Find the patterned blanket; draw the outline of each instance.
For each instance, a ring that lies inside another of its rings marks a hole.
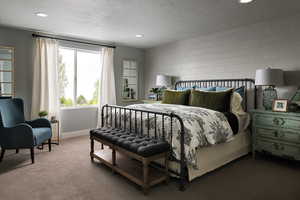
[[[182,118],[185,131],[185,138],[184,142],[185,146],[185,157],[187,164],[195,167],[199,166],[197,161],[196,152],[197,148],[228,142],[233,138],[233,132],[224,114],[216,111],[203,108],[180,105],[162,104],[136,104],[127,106],[129,108],[152,111],[170,113],[172,112]],[[164,131],[166,140],[172,145],[172,154],[176,159],[180,160],[180,124],[178,120],[173,119],[173,127],[172,136],[170,127],[171,121],[169,117],[164,117]],[[150,115],[149,132],[151,136],[154,136],[155,130],[154,131],[155,123],[154,115]],[[157,129],[157,134],[161,136],[162,134],[162,118],[161,116],[156,119]],[[143,125],[144,134],[147,134],[148,129],[147,114],[144,112],[142,125]],[[123,113],[122,111],[121,116],[122,121],[124,121],[124,117],[129,118],[129,112]],[[141,127],[141,120],[137,120],[137,127]],[[137,119],[140,119],[140,112],[137,112]],[[133,129],[135,126],[135,122],[131,121]],[[129,127],[129,120],[127,121],[126,126]],[[117,111],[118,118],[120,117]],[[132,115],[132,121],[134,119]]]

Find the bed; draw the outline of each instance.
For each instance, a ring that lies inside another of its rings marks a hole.
[[[172,147],[172,155],[170,158],[171,162],[169,168],[173,175],[179,177],[180,181],[180,188],[183,189],[186,182],[189,182],[198,177],[240,157],[249,153],[250,149],[250,132],[248,128],[250,117],[248,113],[236,113],[239,128],[234,132],[232,130],[234,129],[230,120],[232,118],[230,114],[221,113],[209,109],[178,105],[150,104],[136,104],[125,107],[105,105],[102,109],[102,126],[108,126],[126,129],[137,134],[158,138],[168,141]],[[202,87],[206,88],[211,87],[236,88],[244,87],[243,107],[245,111],[256,107],[256,88],[252,79],[224,79],[220,80],[194,80],[180,81],[175,84],[175,90],[182,88]],[[156,163],[157,166],[162,163]]]

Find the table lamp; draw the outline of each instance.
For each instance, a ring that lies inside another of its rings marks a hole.
[[[283,85],[284,82],[283,77],[283,72],[281,69],[277,69],[268,68],[264,69],[260,69],[256,70],[255,83],[255,85],[260,86],[269,86],[263,90],[263,105],[266,110],[271,110],[272,108],[273,102],[276,98],[277,100],[277,92],[275,88],[275,86],[278,86]]]

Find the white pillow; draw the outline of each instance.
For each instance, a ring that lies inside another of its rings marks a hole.
[[[239,93],[235,92],[234,91],[231,97],[230,108],[232,113],[237,114],[246,114],[242,106],[242,103],[243,99]]]

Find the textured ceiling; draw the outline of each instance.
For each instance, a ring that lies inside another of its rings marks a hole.
[[[244,5],[237,3],[238,0],[0,0],[0,24],[3,25],[73,37],[91,40],[109,42],[125,45],[143,48],[147,48],[170,42],[177,40],[204,34],[207,34],[261,21],[295,14],[300,12],[300,0],[255,0],[253,3]],[[34,15],[37,12],[44,12],[50,15],[46,18],[41,18]],[[135,34],[143,34],[145,38],[136,38]]]

